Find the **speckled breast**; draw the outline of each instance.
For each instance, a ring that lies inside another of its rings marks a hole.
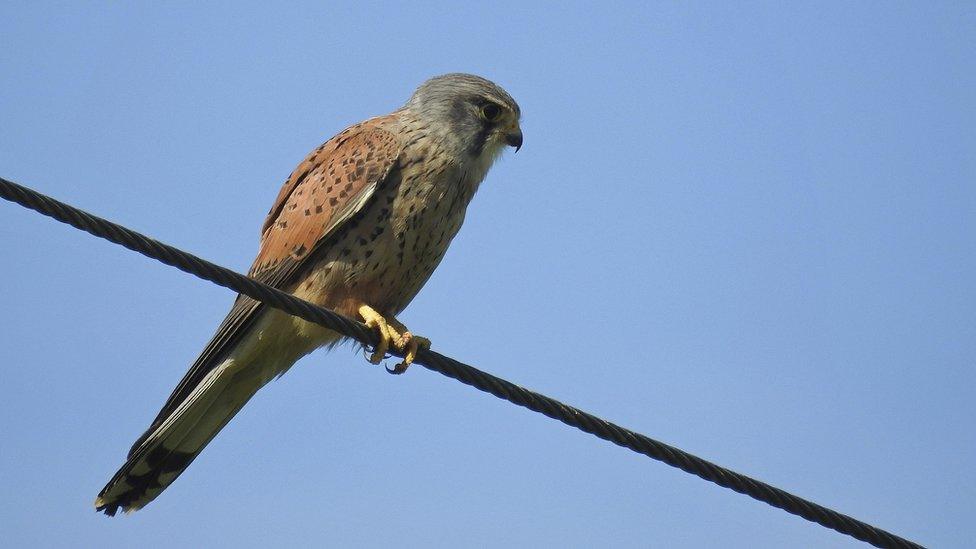
[[[463,222],[466,208],[479,183],[468,180],[457,166],[435,160],[439,155],[423,156],[421,152],[407,148],[401,155],[398,165],[362,211],[356,215],[324,250],[314,270],[316,275],[306,282],[317,287],[320,303],[351,316],[360,303],[364,303],[384,313],[396,315],[406,307],[434,271]]]

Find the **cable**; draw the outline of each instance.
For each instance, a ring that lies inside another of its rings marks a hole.
[[[415,363],[505,400],[534,411],[707,480],[877,547],[918,548],[923,546],[760,481],[725,468],[666,444],[629,430],[543,395],[539,394],[430,350],[420,350]],[[378,335],[364,325],[225,268],[7,180],[0,177],[0,197],[171,266],[247,296],[290,314],[318,324],[369,345],[378,344]]]

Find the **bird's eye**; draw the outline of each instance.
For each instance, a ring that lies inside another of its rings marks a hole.
[[[497,104],[489,103],[482,108],[482,114],[487,121],[491,122],[497,120],[501,113],[501,108]]]

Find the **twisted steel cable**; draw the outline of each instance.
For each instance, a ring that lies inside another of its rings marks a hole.
[[[493,395],[672,466],[785,511],[875,546],[887,548],[918,548],[923,546],[745,475],[730,470],[664,443],[624,428],[551,398],[529,390],[433,351],[421,349],[415,363]],[[377,334],[362,324],[235,272],[7,180],[0,177],[0,197],[203,279],[233,290],[285,312],[333,330],[367,345],[375,346],[378,342]]]

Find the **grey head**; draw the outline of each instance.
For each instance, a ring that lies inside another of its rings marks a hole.
[[[428,124],[455,148],[457,153],[465,155],[472,159],[494,159],[506,145],[519,149],[522,144],[522,133],[519,125],[520,111],[518,104],[504,89],[489,80],[475,75],[460,73],[453,73],[431,78],[419,87],[404,107]]]

